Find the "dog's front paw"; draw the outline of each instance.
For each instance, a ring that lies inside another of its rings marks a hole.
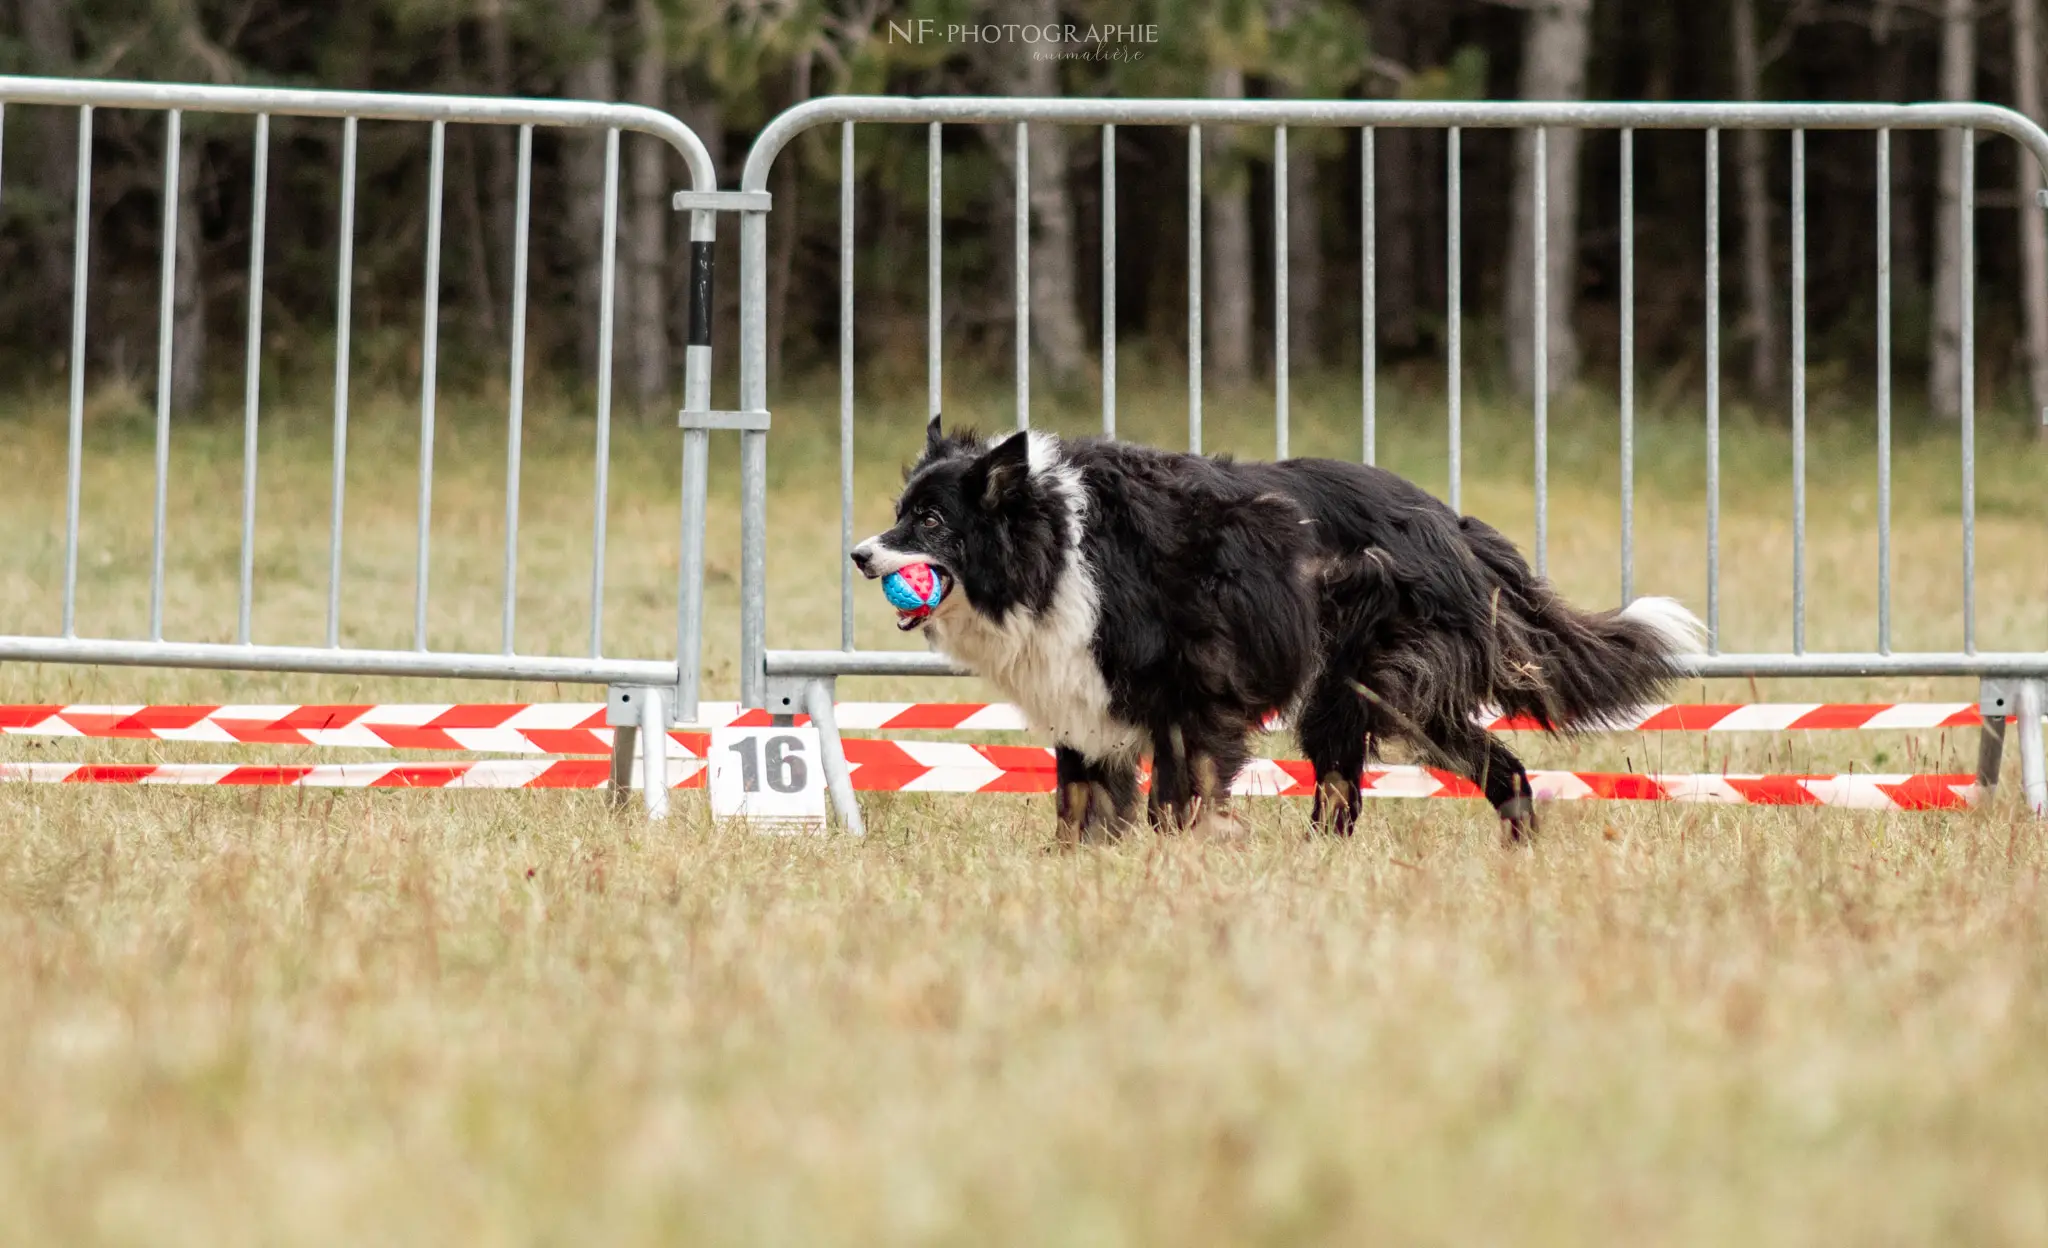
[[[1498,808],[1504,840],[1511,846],[1521,846],[1533,843],[1538,829],[1538,822],[1533,800],[1526,795],[1513,798]]]

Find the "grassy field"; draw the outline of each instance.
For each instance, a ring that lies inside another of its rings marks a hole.
[[[2014,806],[1946,816],[1631,805],[1555,807],[1534,850],[1505,853],[1481,803],[1375,803],[1355,841],[1312,840],[1296,803],[1253,804],[1251,840],[1226,847],[1138,835],[1108,849],[1049,855],[1050,802],[1005,797],[875,799],[866,841],[757,839],[711,827],[694,797],[662,828],[609,812],[596,794],[181,792],[0,786],[0,1223],[9,1242],[1803,1242],[2039,1242],[2048,1236],[2048,841]],[[576,654],[589,644],[591,425],[563,395],[541,395],[528,430],[518,648]],[[505,456],[500,411],[489,398],[446,403],[437,452],[432,643],[497,650]],[[363,399],[352,436],[344,639],[355,645],[410,644],[416,439],[406,401]],[[79,631],[133,637],[147,628],[152,465],[147,404],[110,389],[88,419]],[[327,427],[318,404],[266,416],[254,633],[262,641],[318,642],[326,624]],[[836,413],[822,389],[777,409],[771,615],[776,644],[837,643]],[[604,640],[609,654],[668,653],[677,551],[674,430],[623,419],[615,436]],[[1767,415],[1732,411],[1724,449],[1724,645],[1774,648],[1791,635],[1788,441]],[[1819,398],[1812,447],[1812,645],[1864,648],[1873,640],[1875,471],[1865,407]],[[239,535],[240,426],[234,418],[180,424],[173,440],[167,635],[231,640]],[[23,402],[0,418],[0,630],[53,631],[62,571],[62,402]],[[1533,745],[1533,762],[1658,768],[1968,770],[1973,736],[1907,733],[1720,740],[1670,735]],[[2041,450],[1986,433],[1979,506],[1980,645],[2048,645]],[[588,690],[3,666],[4,701],[588,699]],[[1900,648],[1950,648],[1960,634],[1957,455],[1949,437],[1902,432],[1898,466],[1897,627]],[[1612,411],[1584,395],[1556,408],[1551,568],[1571,594],[1596,605],[1618,595]],[[1673,409],[1644,418],[1638,589],[1703,600],[1698,414]],[[1532,530],[1526,418],[1483,390],[1468,411],[1466,502],[1520,538]],[[738,532],[730,439],[715,454],[707,680],[714,695],[732,690]],[[858,523],[878,527],[922,410],[863,394]],[[1441,486],[1441,399],[1392,376],[1383,392],[1382,460]],[[1296,388],[1295,450],[1355,454],[1355,390],[1340,380]],[[1973,697],[1968,683],[1910,681],[1689,688],[1687,697]],[[1269,447],[1263,395],[1209,397],[1212,447]],[[1126,430],[1159,441],[1181,427],[1178,388],[1127,378]],[[0,758],[187,758],[194,748],[11,739]],[[841,695],[980,697],[961,683],[876,682]],[[879,596],[857,586],[862,643],[899,645]],[[1090,407],[1044,399],[1042,423],[1086,429]],[[995,428],[1011,414],[994,391],[954,410]]]

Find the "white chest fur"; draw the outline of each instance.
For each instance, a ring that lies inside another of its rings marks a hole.
[[[961,601],[950,609],[941,608],[926,626],[935,647],[989,681],[1023,710],[1028,720],[1059,743],[1092,759],[1133,758],[1143,750],[1144,733],[1111,714],[1110,693],[1091,649],[1099,612],[1094,583],[1087,569],[1075,558],[1063,574],[1049,607],[1039,614],[1016,608],[998,622]]]

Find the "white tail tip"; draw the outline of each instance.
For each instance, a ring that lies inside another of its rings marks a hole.
[[[1621,616],[1649,628],[1663,639],[1672,653],[1678,655],[1697,655],[1707,653],[1707,629],[1698,617],[1678,601],[1669,597],[1640,597],[1628,604],[1621,612]]]

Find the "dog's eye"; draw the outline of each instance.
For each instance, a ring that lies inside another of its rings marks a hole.
[[[940,527],[940,519],[936,514],[927,512],[920,517],[920,527],[927,531],[934,530]]]

